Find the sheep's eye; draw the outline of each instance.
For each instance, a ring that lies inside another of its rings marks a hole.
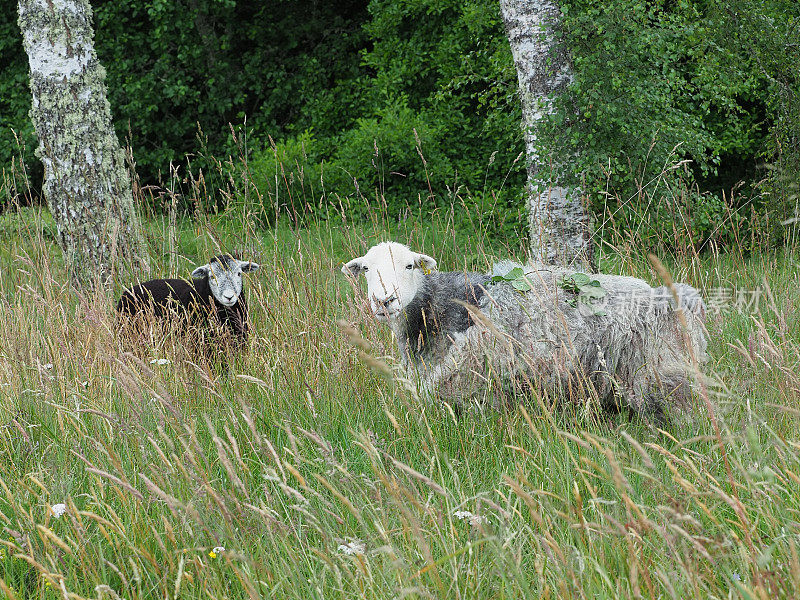
[[[414,265],[412,264],[410,264],[406,266],[406,269],[410,270],[413,269]]]
[[[363,268],[363,272],[365,272],[369,271],[368,267],[363,267],[362,270]]]

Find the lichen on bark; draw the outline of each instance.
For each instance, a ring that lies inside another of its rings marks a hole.
[[[148,271],[148,260],[140,223],[134,204],[130,177],[125,165],[125,158],[112,124],[110,107],[106,97],[105,72],[94,51],[91,6],[87,0],[18,0],[19,23],[30,67],[30,83],[33,99],[30,114],[39,142],[36,153],[44,165],[43,191],[57,225],[58,239],[74,282],[83,287],[106,281],[118,268]]]
[[[582,203],[581,190],[576,186],[567,187],[568,157],[562,156],[557,149],[543,149],[536,133],[546,116],[552,112],[555,98],[563,93],[572,80],[572,71],[568,51],[560,33],[561,14],[555,0],[500,0],[501,11],[517,71],[525,135],[528,172],[528,199],[530,236],[534,257],[546,263],[568,265],[581,264],[590,270],[594,270],[594,255],[590,238],[589,217]]]

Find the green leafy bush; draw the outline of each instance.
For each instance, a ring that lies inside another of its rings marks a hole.
[[[432,0],[373,0],[369,6],[371,19],[364,27],[373,46],[364,54],[365,63],[374,72],[370,93],[376,109],[358,124],[362,131],[348,142],[361,138],[370,145],[356,153],[349,149],[346,156],[362,155],[373,146],[368,134],[395,124],[402,128],[397,151],[384,147],[386,153],[396,152],[411,176],[397,178],[393,183],[401,188],[402,194],[415,200],[420,196],[434,206],[446,199],[448,186],[451,191],[463,184],[472,189],[498,188],[503,184],[520,190],[525,182],[524,161],[516,161],[523,148],[516,73],[501,18],[498,3],[491,0],[474,0],[467,2]],[[415,158],[414,137],[401,138],[416,127],[426,165]],[[383,139],[390,139],[395,135],[381,132]]]
[[[314,211],[322,197],[322,167],[320,163],[319,144],[309,130],[299,135],[273,142],[270,148],[256,153],[248,163],[246,169],[239,172],[240,180],[244,182],[255,201],[255,213],[263,224],[273,225],[280,214],[288,215],[294,223],[304,224]]]
[[[482,226],[488,232],[521,233],[525,219],[520,214],[525,175],[516,74],[497,5],[494,1],[481,0],[467,3],[409,0],[398,3],[373,0],[369,5],[370,20],[363,25],[369,42],[361,55],[370,76],[359,80],[365,101],[352,124],[331,137],[315,126],[315,155],[322,163],[322,176],[325,192],[337,194],[332,203],[343,199],[351,215],[362,215],[379,206],[395,217],[405,213],[410,205],[437,209],[454,205],[468,209],[471,217],[463,217],[464,225]],[[266,142],[263,149],[255,152],[255,162],[262,162],[261,155],[272,156],[272,147]],[[481,224],[468,221],[475,216]]]
[[[95,25],[95,49],[107,72],[108,95],[118,135],[131,142],[140,177],[149,184],[168,174],[170,162],[183,164],[185,155],[198,152],[198,125],[212,154],[219,156],[233,151],[228,123],[241,124],[246,119],[253,132],[264,137],[281,132],[301,132],[310,126],[328,137],[353,122],[360,112],[360,86],[353,83],[365,73],[358,56],[366,40],[361,26],[367,16],[364,0],[347,0],[333,4],[284,1],[266,4],[228,0],[191,0],[179,3],[162,0],[93,1]],[[0,165],[7,165],[14,154],[5,130],[6,126],[32,134],[27,115],[31,100],[27,84],[27,63],[16,24],[16,3],[4,3],[0,9],[0,93],[0,116],[4,130],[0,140]],[[210,168],[210,163],[195,155],[195,166]],[[25,139],[32,151],[33,137]]]
[[[17,23],[16,3],[8,2],[0,10],[0,174],[5,170],[7,178],[11,176],[12,164],[15,169],[25,166],[32,178],[40,179],[42,173],[41,164],[33,157],[36,141],[33,125],[28,115],[31,103],[28,65]],[[6,202],[4,187],[0,187],[0,209]],[[27,183],[18,178],[20,184]]]
[[[395,212],[410,201],[415,201],[418,197],[424,199],[433,194],[431,181],[440,185],[454,172],[447,156],[434,141],[439,141],[436,128],[405,105],[388,107],[375,117],[358,119],[355,128],[343,135],[329,171],[337,189],[346,189],[347,184],[360,186],[368,197],[372,194],[371,190],[377,189],[383,196],[392,198],[389,202],[391,211]]]
[[[563,0],[564,28],[573,59],[575,79],[568,94],[558,100],[558,108],[543,133],[547,146],[559,149],[570,162],[569,172],[585,186],[597,215],[617,212],[620,206],[608,206],[609,198],[622,205],[622,215],[637,230],[650,230],[646,237],[671,238],[676,216],[686,217],[694,238],[701,243],[714,235],[731,242],[735,237],[729,212],[777,209],[772,221],[780,222],[783,208],[755,200],[756,189],[737,195],[739,204],[726,205],[721,196],[743,179],[752,185],[759,179],[758,162],[778,152],[773,140],[780,139],[788,119],[782,116],[773,73],[796,73],[787,34],[800,14],[800,4],[777,0],[767,2],[702,0],[657,1],[613,0],[600,4],[592,0]],[[784,78],[783,90],[799,90],[796,74]],[[654,199],[650,189],[657,182],[668,189]],[[688,160],[692,168],[688,174],[672,166]],[[688,194],[675,192],[681,185],[700,189]],[[763,36],[765,30],[772,30],[775,35]],[[760,58],[765,52],[771,60]]]

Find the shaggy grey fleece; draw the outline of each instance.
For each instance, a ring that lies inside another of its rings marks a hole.
[[[513,393],[538,391],[574,401],[596,400],[606,406],[624,404],[646,417],[661,419],[670,406],[682,404],[690,397],[694,368],[706,361],[705,305],[698,291],[686,284],[675,284],[686,327],[682,325],[672,293],[665,287],[654,288],[637,278],[602,274],[592,275],[607,293],[590,306],[576,302],[576,294],[558,285],[565,276],[574,272],[544,265],[524,268],[532,290],[520,293],[508,282],[492,283],[491,275],[457,272],[434,272],[427,276],[425,284],[401,317],[391,323],[407,370],[426,390],[459,404],[491,395],[495,402],[503,403]],[[506,262],[494,270],[506,272],[516,265]]]

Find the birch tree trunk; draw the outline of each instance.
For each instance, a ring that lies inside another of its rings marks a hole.
[[[44,165],[43,190],[57,225],[58,239],[73,281],[81,288],[107,281],[117,267],[147,272],[149,265],[139,220],[134,206],[130,177],[125,166],[125,158],[112,125],[109,104],[106,97],[105,71],[98,61],[93,45],[92,11],[88,0],[18,0],[19,23],[30,67],[30,85],[33,99],[30,114],[39,142],[36,153]]]
[[[582,203],[580,188],[562,186],[567,167],[565,159],[552,149],[546,151],[537,140],[537,131],[542,121],[553,109],[553,101],[573,81],[568,51],[560,35],[561,14],[555,0],[500,0],[500,7],[518,75],[528,166],[528,192],[529,226],[534,257],[548,264],[573,265],[577,264],[594,271],[594,258],[589,229],[589,217]]]

